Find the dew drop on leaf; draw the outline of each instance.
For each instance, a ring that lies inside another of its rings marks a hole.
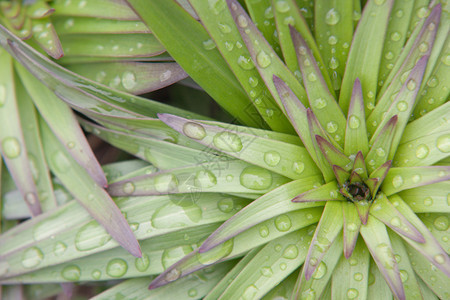
[[[299,254],[298,247],[296,245],[290,244],[292,245],[288,245],[285,249],[282,256],[285,258],[290,259],[295,259],[298,255]]]
[[[37,266],[42,262],[44,258],[44,254],[43,253],[39,248],[35,247],[32,247],[24,251],[22,258],[22,263],[23,267],[28,268],[33,268]]]
[[[114,277],[116,278],[121,277],[127,272],[128,266],[125,260],[121,259],[113,259],[108,262],[108,263],[106,267],[106,272],[109,276]]]
[[[2,144],[3,149],[5,156],[9,158],[10,159],[18,158],[22,151],[20,143],[17,138],[13,137],[7,137],[3,139]]]
[[[79,280],[81,275],[81,271],[79,267],[75,265],[69,265],[65,267],[64,267],[62,271],[61,272],[61,276],[65,279],[69,281],[75,281]]]
[[[275,226],[279,231],[284,232],[288,231],[292,226],[292,223],[290,218],[286,215],[281,215],[277,217],[274,222],[275,222]]]

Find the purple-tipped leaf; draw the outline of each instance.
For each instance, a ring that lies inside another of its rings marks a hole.
[[[350,171],[352,166],[352,161],[345,155],[324,138],[322,136],[316,135],[315,138],[318,145],[322,153],[325,157],[331,166],[335,165],[340,167],[344,169],[346,171]]]
[[[363,179],[367,179],[368,177],[368,175],[364,157],[362,151],[358,151],[355,157],[352,170],[359,174],[362,178]]]
[[[387,198],[384,194],[380,194],[374,201],[371,207],[370,211],[370,215],[375,217],[393,230],[399,234],[407,237],[415,241],[420,243],[424,243],[425,239],[417,229],[400,213],[398,211]]]
[[[326,254],[333,242],[341,231],[343,226],[342,202],[330,201],[326,205],[321,218],[314,234],[304,265],[304,274],[306,279],[309,280],[320,263],[324,255]]]
[[[353,171],[352,171],[349,178],[349,182],[350,184],[355,183],[359,183],[363,182],[362,178],[361,177],[357,172]]]
[[[405,300],[405,296],[404,289],[395,257],[386,228],[383,223],[372,217],[368,221],[366,225],[361,226],[360,231],[361,234],[364,239],[366,245],[383,276],[397,299]]]
[[[33,38],[46,53],[50,56],[55,59],[59,59],[64,55],[61,43],[53,25],[50,18],[44,18],[40,19],[33,19],[32,24]]]
[[[368,171],[371,173],[376,169],[382,165],[387,161],[393,138],[394,138],[395,131],[398,119],[399,118],[395,115],[389,119],[389,120],[384,126],[382,130],[376,133],[372,138],[376,137],[374,141],[370,150],[365,159]]]
[[[371,191],[372,197],[373,198],[375,198],[379,188],[384,180],[390,169],[392,164],[392,163],[391,159],[382,165],[371,173],[369,179],[365,182],[369,187]]]
[[[386,176],[381,188],[384,193],[389,196],[398,192],[404,190],[436,183],[446,181],[450,179],[450,166],[427,166],[423,167],[413,167],[395,168],[391,168]]]
[[[361,225],[361,221],[356,208],[354,204],[349,202],[344,202],[346,203],[342,203],[343,207],[343,211],[344,225],[343,229],[344,251],[344,255],[347,259],[351,256],[355,247],[357,239],[359,234],[359,230]]]
[[[369,146],[366,128],[365,114],[364,109],[364,100],[363,98],[361,84],[358,78],[355,81],[349,106],[346,128],[345,135],[345,140],[344,153],[349,156],[356,153],[360,151],[363,155],[367,154],[369,150]]]
[[[329,201],[338,200],[343,201],[347,200],[339,193],[339,188],[336,181],[332,181],[315,189],[310,190],[299,195],[292,199],[292,202],[308,202],[325,201]]]
[[[339,166],[333,165],[333,171],[337,180],[339,186],[343,186],[345,182],[349,179],[350,175],[351,174]]]
[[[441,245],[427,228],[423,222],[419,218],[401,198],[397,195],[392,195],[394,196],[389,197],[390,202],[394,205],[399,212],[412,224],[417,228],[424,238],[426,242],[422,243],[419,243],[404,236],[400,235],[405,241],[418,251],[431,262],[434,266],[438,268],[443,272],[450,278],[450,259],[448,255]]]
[[[362,224],[367,224],[369,216],[370,203],[366,200],[360,200],[362,201],[358,201],[354,202],[355,205]]]

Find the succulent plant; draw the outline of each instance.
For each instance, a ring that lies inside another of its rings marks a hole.
[[[25,289],[34,298],[56,294],[61,287],[68,293],[75,287],[69,282],[79,282],[81,287],[101,286],[104,290],[93,299],[394,299],[446,299],[450,297],[449,222],[450,163],[449,90],[449,27],[448,2],[375,0],[363,1],[226,0],[148,1],[126,0],[109,2],[123,8],[142,29],[141,37],[155,42],[165,54],[154,52],[151,57],[162,56],[169,63],[156,71],[160,88],[172,73],[171,84],[188,75],[234,119],[228,122],[133,95],[146,90],[133,89],[139,82],[134,74],[140,70],[134,63],[125,69],[90,62],[82,54],[56,64],[26,44],[8,30],[0,27],[0,44],[6,49],[0,55],[3,64],[15,65],[21,81],[14,79],[13,69],[1,81],[8,96],[14,92],[14,82],[23,82],[16,94],[30,95],[40,112],[35,135],[42,137],[43,151],[40,161],[45,174],[48,165],[53,174],[42,188],[56,198],[77,198],[33,213],[34,217],[17,225],[0,235],[0,284],[10,285],[5,293],[12,296],[21,283],[33,284]],[[139,158],[103,166],[106,180],[100,182],[90,163],[81,163],[58,131],[58,121],[40,110],[46,96],[63,109],[74,108],[84,130]],[[2,154],[19,190],[29,186],[20,179],[27,173],[26,157],[15,160],[8,155],[7,139],[20,133],[20,118],[9,116],[0,109],[0,117],[17,125],[1,131]],[[9,194],[4,200],[21,207],[29,192],[17,193],[8,174],[1,185]],[[95,23],[78,16],[79,28],[91,28]],[[69,21],[61,8],[63,21],[55,22],[56,31]],[[35,194],[30,204],[45,203],[45,197]],[[106,63],[123,64],[124,59],[115,57]],[[125,278],[111,286],[102,282]],[[78,14],[106,18],[97,7],[97,15]],[[68,1],[69,5],[79,6],[84,1]],[[2,215],[16,220],[10,210]],[[144,64],[149,69],[156,65],[153,61]],[[113,23],[103,20],[107,29]]]

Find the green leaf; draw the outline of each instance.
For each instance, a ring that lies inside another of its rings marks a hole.
[[[174,1],[160,0],[147,3],[134,0],[128,0],[128,2],[167,50],[170,54],[193,79],[226,110],[244,124],[255,127],[265,127],[265,124],[261,122],[259,114],[245,93],[240,84],[215,46],[206,30]],[[222,5],[219,10],[226,9],[226,5]],[[162,18],[166,22],[159,22]]]
[[[32,19],[32,24],[33,40],[36,41],[39,46],[50,56],[55,59],[59,59],[64,55],[60,40],[50,19],[51,18],[45,17],[47,18],[36,19]]]
[[[331,201],[335,200],[346,201],[347,199],[339,193],[339,187],[336,181],[332,181],[315,189],[313,189],[305,192],[299,195],[292,199],[293,202],[306,202],[327,201]]]
[[[450,182],[446,181],[441,182],[423,186],[405,190],[400,192],[398,195],[403,199],[414,212],[419,213],[440,213],[438,212],[450,213],[450,207],[447,202],[448,200],[447,195],[450,188]]]
[[[430,232],[436,239],[443,249],[447,249],[446,251],[448,254],[450,247],[450,242],[448,238],[448,230],[449,226],[448,217],[448,213],[442,212],[443,213],[423,214],[418,214],[418,216],[423,223]]]
[[[71,157],[66,149],[53,134],[45,122],[41,119],[40,123],[44,150],[51,171],[62,181],[64,185],[75,197],[80,203],[91,215],[95,219],[108,231],[115,240],[134,256],[139,256],[141,255],[138,243],[124,216],[103,188],[99,186],[77,162]],[[82,189],[78,188],[81,186],[85,187]]]
[[[350,257],[347,258],[342,256],[333,272],[331,280],[332,288],[332,297],[335,299],[342,299],[353,298],[366,299],[367,297],[368,282],[369,272],[370,254],[364,244],[363,240],[361,238],[356,245],[355,249]]]
[[[384,41],[390,14],[394,0],[382,1],[384,2],[371,1],[367,2],[362,16],[355,31],[342,82],[341,91],[339,98],[339,103],[345,114],[348,110],[353,84],[358,77],[360,79],[364,98],[366,116],[369,115],[370,110],[373,109],[375,103],[378,80],[378,72],[382,51]],[[366,38],[370,35],[370,39]]]
[[[336,239],[331,245],[330,249],[326,252],[321,262],[317,267],[315,271],[312,275],[311,279],[307,280],[305,278],[305,266],[303,267],[301,272],[298,278],[293,294],[296,298],[305,299],[311,298],[313,299],[317,299],[322,297],[326,291],[327,285],[342,254],[342,237],[339,235]]]
[[[136,57],[155,56],[164,52],[165,48],[158,41],[154,35],[146,33],[148,34],[89,34],[63,35],[60,37],[64,52],[66,56],[79,56],[118,57]]]
[[[217,7],[226,6],[225,0],[216,1],[214,5],[208,4],[205,1],[195,0],[190,1],[196,11],[206,29],[214,41],[218,49],[251,100],[261,116],[272,130],[282,132],[292,132],[292,128],[287,119],[286,119],[267,88],[262,81],[261,77],[255,68],[254,61],[250,58],[250,54],[246,47],[242,47],[244,43],[234,20],[229,10],[225,9],[218,14],[215,13]],[[258,3],[259,7],[262,4]],[[211,43],[214,44],[211,39]]]
[[[345,170],[346,171],[350,171],[353,163],[350,158],[345,155],[325,139],[319,135],[316,135],[315,138],[318,145],[322,153],[325,157],[331,166],[337,166]]]
[[[348,156],[355,154],[361,151],[363,157],[367,154],[369,150],[369,146],[367,133],[366,126],[366,121],[364,109],[364,101],[362,93],[361,84],[357,77],[354,84],[350,102],[348,112],[347,124],[345,132],[345,136],[344,153]]]
[[[9,130],[0,130],[0,150],[6,165],[8,166],[9,171],[27,204],[33,216],[40,214],[42,210],[38,198],[38,192],[35,183],[34,183],[24,138],[22,132],[22,128],[19,117],[19,112],[17,104],[13,68],[13,62],[11,56],[4,50],[0,48],[0,64],[3,70],[0,76],[0,120],[2,128],[6,128]]]
[[[381,298],[384,299],[394,299],[391,291],[379,269],[373,260],[371,259],[370,267],[369,272],[369,282],[367,299],[372,300],[377,300]]]
[[[387,29],[381,58],[378,82],[378,86],[382,87],[386,78],[387,78],[403,48],[404,45],[407,40],[410,21],[413,16],[413,8],[416,1],[401,0],[394,2]]]
[[[434,183],[445,181],[450,179],[450,166],[432,166],[428,167],[419,167],[391,168],[388,173],[382,185],[382,191],[388,196],[389,196],[403,190],[409,189]]]
[[[257,69],[269,90],[283,112],[285,111],[273,82],[273,76],[275,75],[288,84],[295,94],[305,106],[308,106],[307,94],[295,76],[290,71],[277,55],[273,49],[264,38],[243,9],[237,2],[236,0],[227,0],[232,15],[237,21],[239,31],[248,49]]]
[[[258,254],[262,247],[257,247],[248,252],[220,281],[219,283],[215,285],[213,289],[206,295],[205,300],[213,300],[218,299],[225,290],[233,280],[246,266],[254,257]]]
[[[89,174],[99,185],[104,186],[107,184],[106,179],[100,165],[91,149],[77,121],[75,116],[69,106],[58,99],[52,91],[51,91],[32,75],[22,66],[16,63],[15,67],[25,87],[43,119],[47,122],[52,131],[70,154]]]
[[[163,88],[179,81],[187,77],[187,75],[177,63],[154,63],[128,62],[113,62],[111,63],[97,63],[75,64],[65,66],[70,70],[92,80],[102,83],[116,89],[134,94],[142,94]]]
[[[425,240],[421,233],[409,222],[407,218],[400,213],[388,200],[388,198],[383,194],[381,192],[373,202],[370,209],[370,215],[375,217],[393,230],[398,234],[402,235],[411,239],[419,243],[424,243]]]
[[[391,231],[388,231],[389,236],[391,241],[395,257],[399,268],[400,276],[402,280],[405,292],[406,299],[421,299],[421,292],[417,281],[416,276],[408,256],[405,246],[399,236]],[[423,299],[427,298],[422,297]]]
[[[67,2],[64,0],[56,0],[52,2],[52,6],[55,10],[54,16],[85,16],[102,18],[109,19],[135,20],[139,19],[134,12],[122,1],[110,1],[106,2],[101,0],[91,0],[87,2],[82,0],[74,0]]]
[[[310,106],[312,110],[322,126],[342,148],[344,142],[346,119],[334,97],[328,88],[316,62],[314,57],[305,40],[291,27],[290,31],[297,54],[298,63],[304,79],[304,83]]]
[[[198,242],[217,228],[217,223],[188,228],[174,232],[158,236],[141,241],[142,257],[138,258],[134,257],[123,249],[119,247],[90,255],[67,261],[32,272],[5,279],[4,281],[11,283],[60,282],[83,281],[111,280],[153,275],[161,273],[172,264],[186,255],[190,253]],[[58,253],[64,252],[63,244],[56,243],[54,252]],[[150,282],[151,281],[147,281],[147,286]]]
[[[384,224],[374,218],[369,217],[367,224],[360,227],[360,233],[364,239],[365,243],[384,278],[392,291],[398,299],[405,299],[404,287],[401,280],[397,262],[394,257],[394,253]]]
[[[27,128],[23,132],[24,139],[27,147],[27,153],[33,178],[35,182],[38,192],[39,200],[43,213],[56,207],[56,200],[54,195],[48,167],[46,163],[39,132],[39,123],[37,117],[37,112],[29,95],[26,91],[21,81],[15,78],[17,101],[22,128]]]
[[[305,148],[245,133],[236,132],[218,127],[204,124],[172,115],[164,114],[160,114],[159,117],[162,121],[177,131],[206,146],[231,156],[274,172],[292,179],[304,178],[319,174],[319,172]]]
[[[305,275],[306,280],[309,280],[317,268],[319,268],[324,255],[329,251],[331,246],[339,233],[341,232],[343,224],[343,216],[342,203],[340,202],[329,201],[326,204],[317,228],[316,229],[314,236],[311,242],[311,246],[308,251],[308,253],[303,270],[302,275]]]
[[[279,216],[290,211],[324,205],[324,203],[317,202],[307,203],[292,203],[291,199],[299,194],[312,188],[318,179],[312,178],[308,180],[306,179],[291,182],[269,192],[254,201],[239,213],[235,215],[226,222],[211,236],[204,242],[200,248],[200,252],[203,252],[214,247],[236,235],[262,222],[274,217]],[[312,214],[309,219],[313,218]]]
[[[59,36],[69,34],[97,34],[140,33],[150,33],[150,31],[146,25],[140,21],[136,20],[125,20],[84,17],[75,17],[57,16],[51,19]]]
[[[270,242],[262,249],[258,253],[233,280],[228,286],[226,290],[219,296],[224,299],[237,299],[241,295],[248,298],[260,298],[301,265],[304,261],[306,257],[308,247],[311,240],[311,236],[304,236],[300,234],[304,231],[296,231]]]
[[[343,238],[344,256],[348,259],[352,254],[355,248],[355,247],[359,233],[359,229],[361,225],[361,220],[358,214],[356,207],[353,203],[347,202],[342,203],[343,209]]]
[[[311,51],[316,62],[320,70],[321,75],[325,81],[332,95],[334,96],[334,91],[323,60],[313,36],[304,17],[302,16],[301,11],[298,7],[296,1],[292,0],[285,1],[283,0],[275,0],[273,1],[275,20],[277,25],[278,35],[280,40],[280,44],[285,62],[289,69],[296,75],[300,72],[297,57],[297,53],[295,43],[292,39],[290,27],[293,27],[301,36],[306,42],[307,46]],[[305,75],[303,78],[299,78],[299,80],[305,81]]]
[[[353,12],[357,10],[353,3],[358,1],[349,0],[341,1],[320,0],[315,2],[314,11],[314,22],[315,36],[321,53],[331,79],[333,89],[337,91],[341,88],[341,82],[344,72],[350,45],[351,45],[353,36]]]
[[[270,191],[275,188],[288,182],[287,178],[241,161],[227,159],[210,163],[197,164],[190,166],[158,172],[152,174],[140,176],[113,183],[108,188],[108,192],[114,196],[137,196],[167,194],[190,193],[202,193],[206,192],[227,193],[231,191],[234,193],[253,193],[262,194]]]

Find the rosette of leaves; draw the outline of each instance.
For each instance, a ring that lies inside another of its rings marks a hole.
[[[142,258],[134,258],[121,249],[87,216],[75,213],[72,227],[38,235],[71,215],[64,207],[48,215],[25,222],[0,237],[11,246],[0,250],[1,282],[7,284],[22,283],[88,281],[131,278],[98,295],[95,299],[126,298],[247,299],[272,298],[341,299],[428,299],[449,297],[448,278],[450,274],[448,224],[449,154],[448,95],[449,20],[447,2],[368,0],[362,11],[360,1],[243,1],[244,7],[236,1],[189,1],[201,23],[174,1],[145,2],[130,0],[129,4],[169,53],[198,84],[241,123],[249,127],[211,121],[201,116],[152,103],[146,106],[130,96],[111,97],[111,90],[77,76],[41,57],[15,39],[3,33],[0,42],[10,53],[62,99],[91,120],[80,120],[85,129],[152,164],[112,180],[107,190],[127,217],[142,247]],[[46,73],[63,80],[64,91]],[[85,93],[70,98],[66,96],[81,87]]]

